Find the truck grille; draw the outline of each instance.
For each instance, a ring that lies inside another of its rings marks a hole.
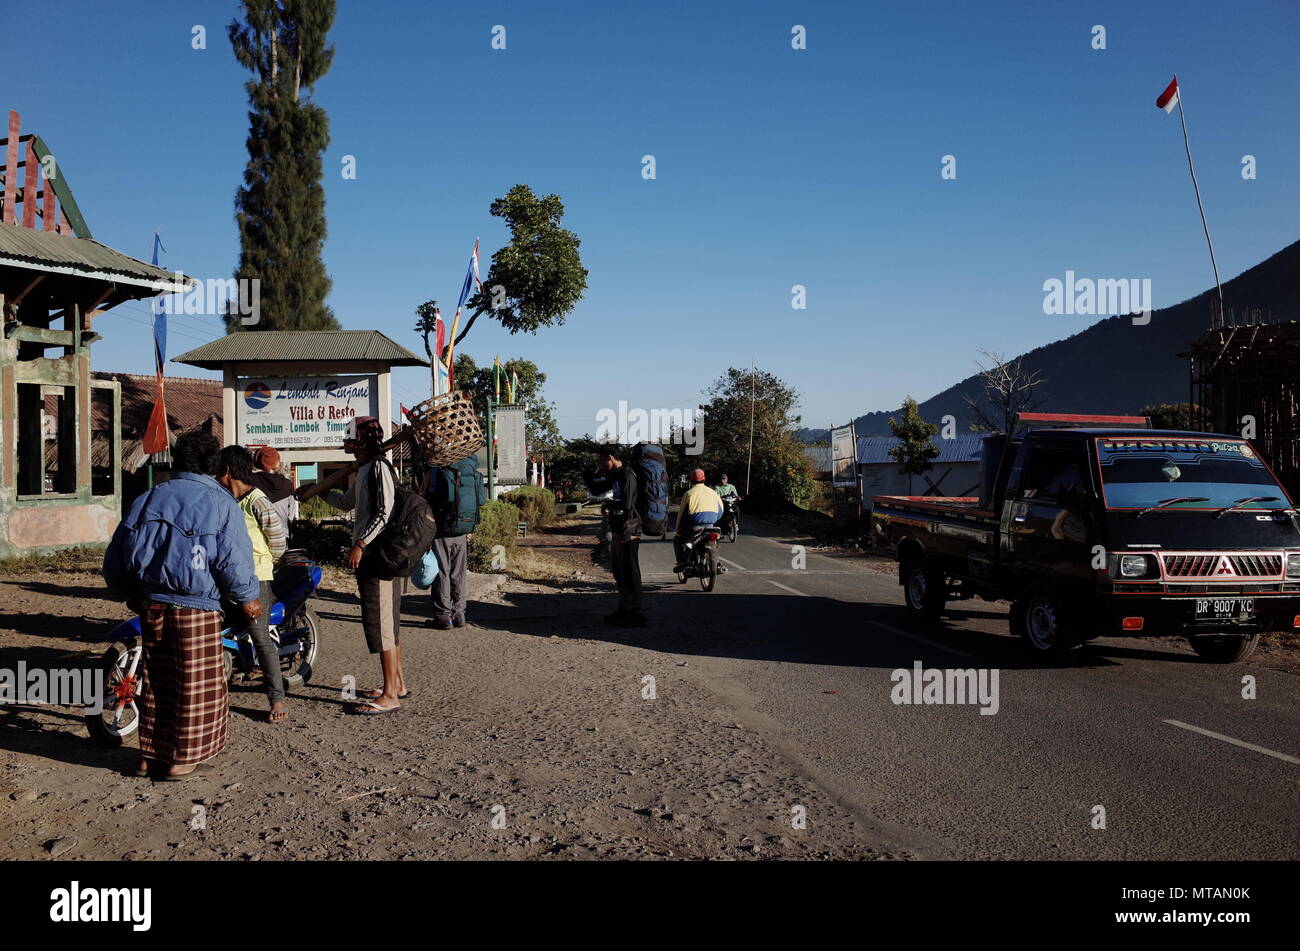
[[[1259,577],[1277,578],[1282,573],[1283,557],[1279,554],[1230,554],[1225,557],[1232,570],[1230,573],[1222,570],[1221,564],[1225,556],[1219,553],[1197,554],[1166,554],[1162,556],[1166,577],[1203,577],[1218,580]]]

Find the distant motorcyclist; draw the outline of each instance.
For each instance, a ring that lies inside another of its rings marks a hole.
[[[729,483],[729,477],[725,472],[719,475],[719,484],[712,487],[720,499],[734,498],[738,500],[739,496],[736,487]]]
[[[690,477],[692,485],[683,495],[679,504],[679,515],[673,544],[677,562],[673,571],[680,572],[685,569],[686,555],[684,545],[699,527],[716,524],[724,510],[722,501],[714,490],[706,484],[706,476],[702,469],[694,469]]]

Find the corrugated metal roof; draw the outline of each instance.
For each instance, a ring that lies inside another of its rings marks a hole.
[[[0,265],[59,271],[86,276],[99,276],[123,283],[156,288],[160,290],[179,291],[192,284],[192,279],[183,277],[181,285],[177,285],[175,273],[143,262],[115,250],[93,239],[36,230],[17,225],[0,223]]]
[[[172,361],[216,370],[227,362],[269,361],[285,362],[310,361],[332,362],[347,361],[375,361],[397,366],[429,366],[428,362],[377,331],[369,330],[341,330],[337,331],[243,331],[229,334],[210,343],[175,357]]]
[[[826,473],[831,471],[833,459],[831,446],[806,446],[803,451],[815,473]]]
[[[956,434],[952,439],[937,438],[933,440],[940,454],[932,461],[936,464],[943,463],[978,463],[981,457],[983,434],[979,433]],[[857,442],[857,461],[859,465],[865,464],[896,463],[889,455],[889,450],[898,444],[898,440],[891,436],[859,436]]]

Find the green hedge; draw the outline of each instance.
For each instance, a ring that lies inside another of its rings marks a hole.
[[[311,519],[299,519],[292,522],[290,533],[290,547],[304,549],[317,561],[322,564],[343,565],[352,545],[352,527],[345,522],[321,523]]]
[[[520,510],[513,505],[500,500],[487,501],[480,509],[480,519],[469,545],[469,566],[471,570],[481,572],[502,571],[500,566],[493,567],[493,548],[497,545],[503,546],[507,560],[516,549],[517,524],[520,519]]]
[[[501,500],[508,502],[518,508],[521,514],[521,518],[527,522],[530,530],[546,527],[555,521],[555,496],[550,490],[537,486],[522,486],[502,495]]]

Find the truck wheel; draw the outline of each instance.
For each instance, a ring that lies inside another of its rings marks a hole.
[[[910,612],[921,618],[929,620],[937,618],[942,612],[946,603],[946,582],[943,573],[918,560],[909,564],[904,573],[904,589],[906,605]]]
[[[1189,643],[1203,661],[1213,663],[1232,663],[1245,660],[1253,654],[1259,642],[1261,635],[1256,633],[1249,635],[1214,635],[1189,638]]]
[[[1033,656],[1048,659],[1059,659],[1081,642],[1066,619],[1060,602],[1051,592],[1039,590],[1031,592],[1012,606],[1012,630],[1023,637],[1025,645]]]

